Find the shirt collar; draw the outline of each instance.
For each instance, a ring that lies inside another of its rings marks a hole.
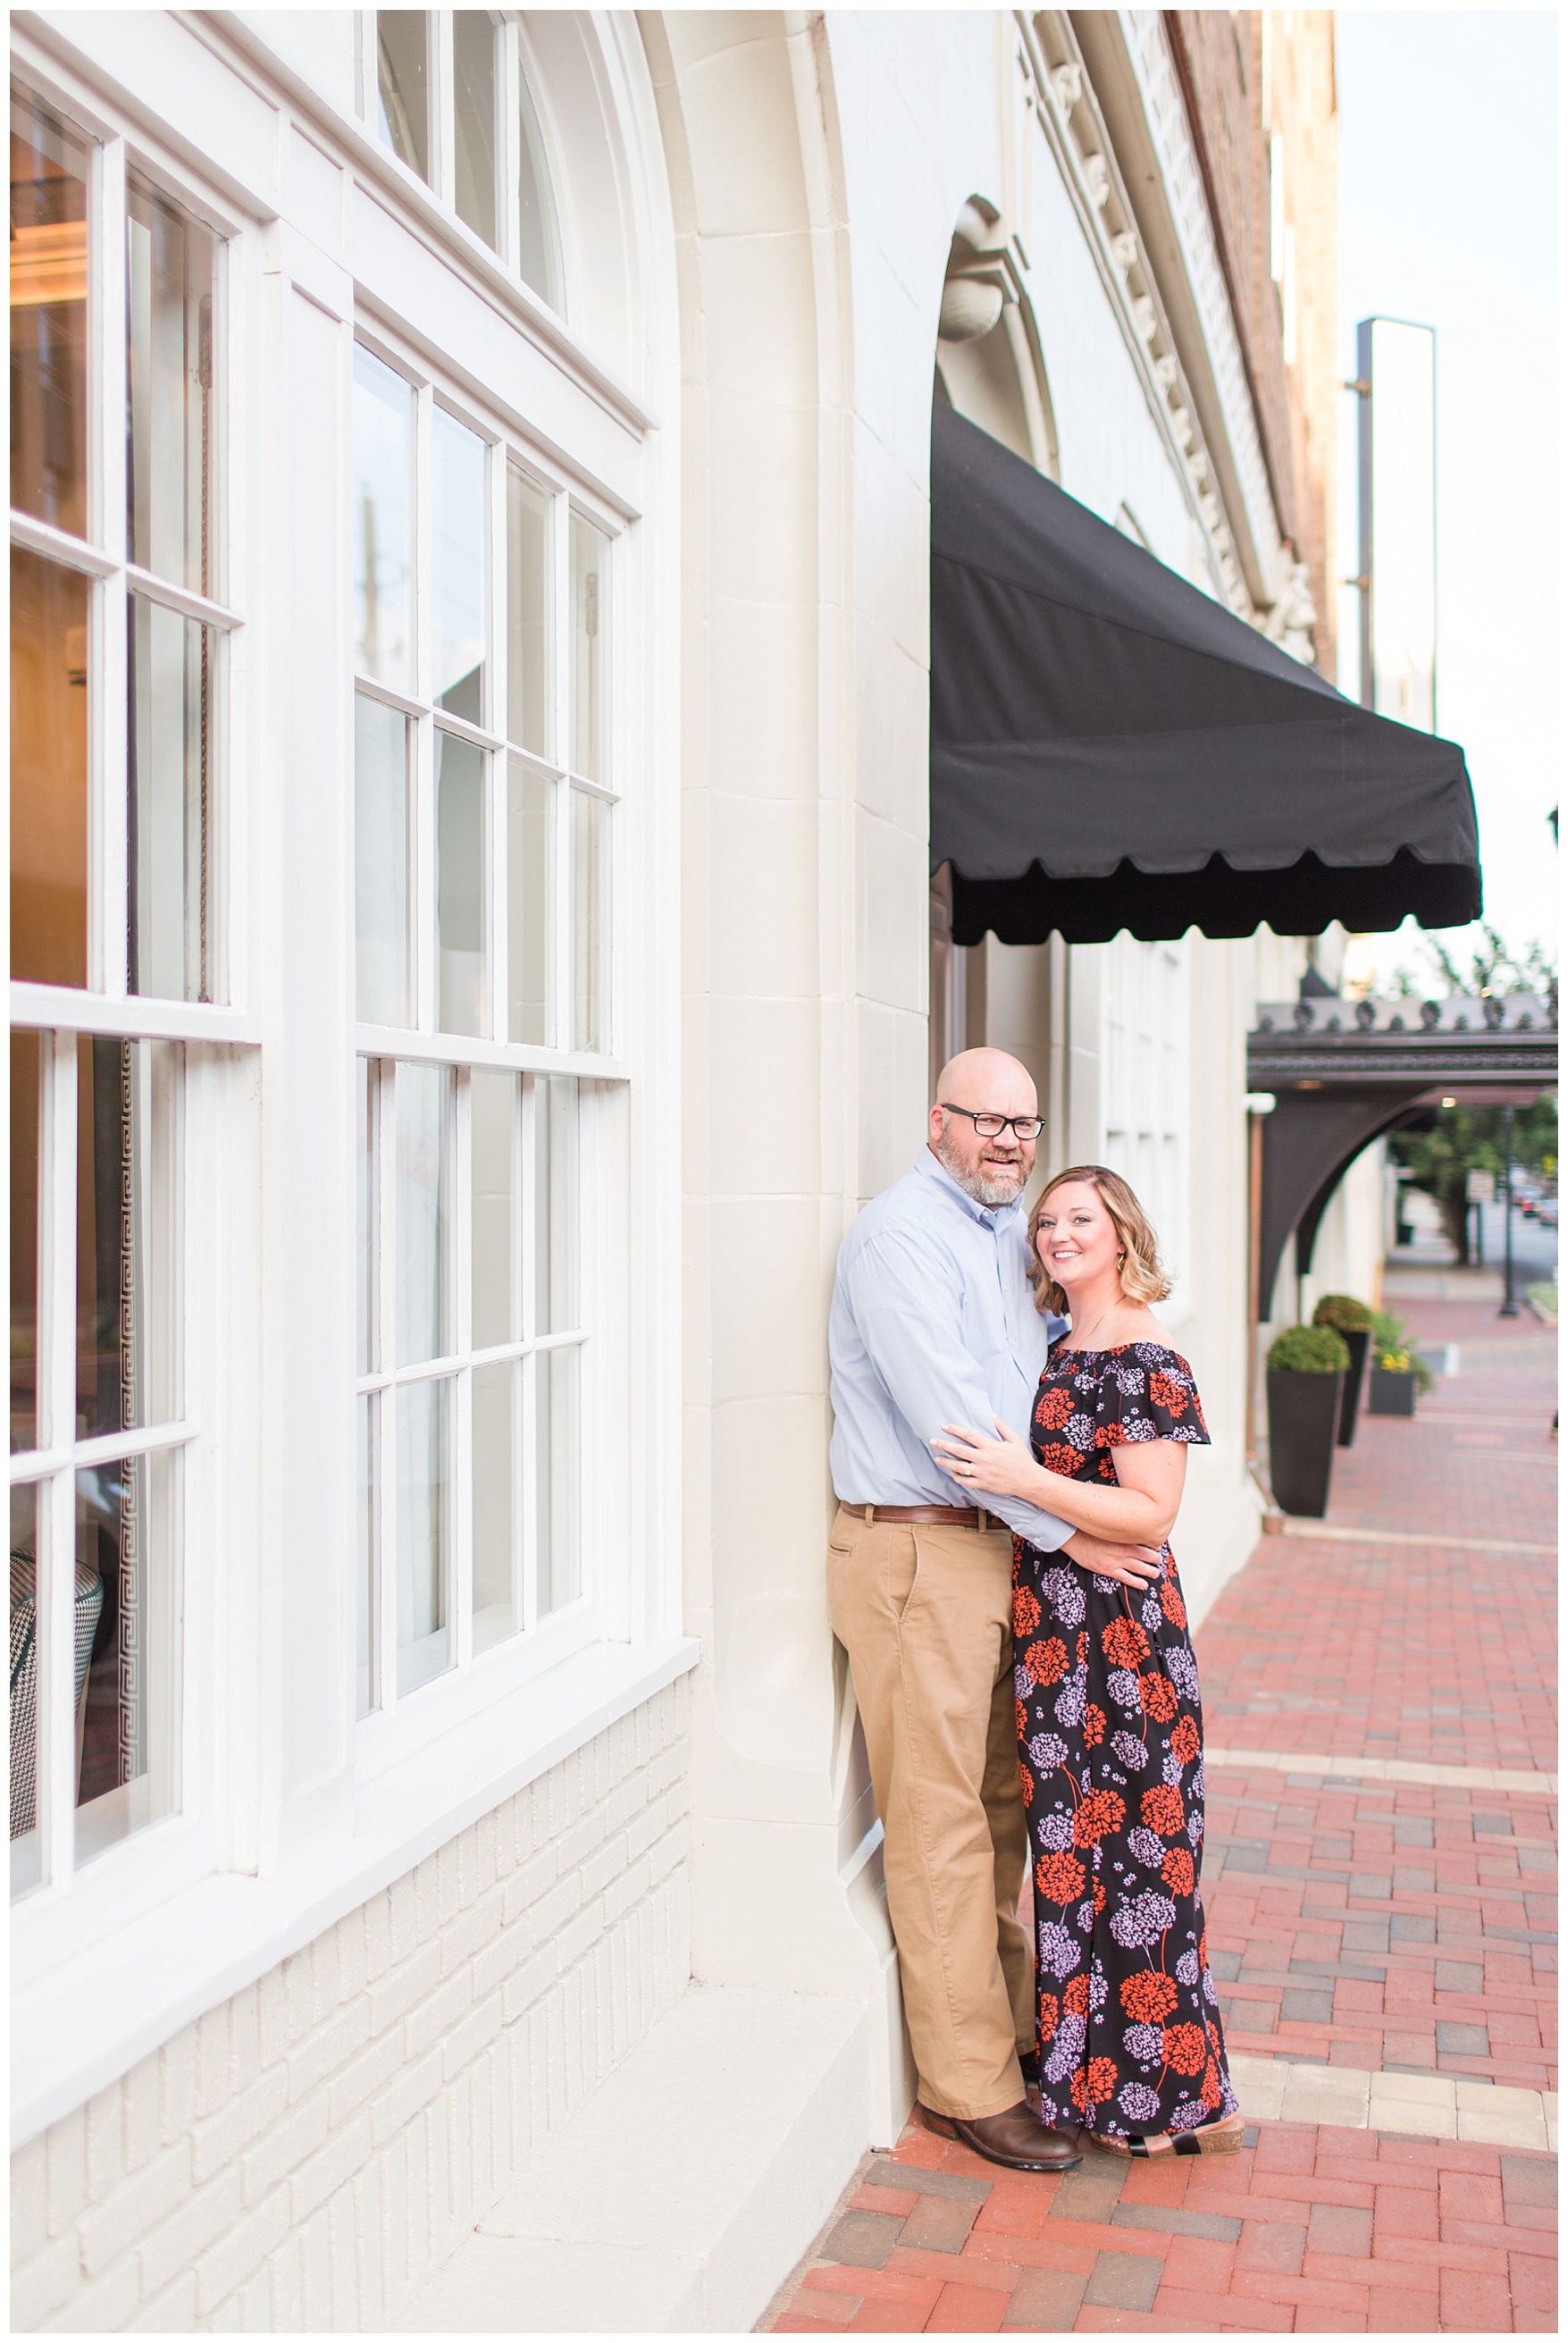
[[[922,1152],[914,1168],[918,1173],[934,1182],[948,1192],[974,1222],[990,1229],[1000,1229],[1010,1224],[1021,1210],[1021,1197],[1008,1205],[990,1207],[980,1204],[961,1188],[928,1146]]]

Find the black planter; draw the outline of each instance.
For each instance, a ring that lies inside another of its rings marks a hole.
[[[1413,1417],[1415,1411],[1416,1378],[1414,1371],[1395,1372],[1374,1367],[1368,1379],[1368,1412],[1374,1415]]]
[[[1351,1364],[1343,1378],[1343,1387],[1337,1436],[1337,1445],[1349,1448],[1353,1443],[1355,1425],[1370,1340],[1370,1329],[1340,1329],[1341,1334],[1350,1352]]]
[[[1267,1398],[1270,1434],[1270,1479],[1277,1503],[1289,1514],[1322,1517],[1326,1510],[1344,1376],[1270,1368],[1267,1372]]]

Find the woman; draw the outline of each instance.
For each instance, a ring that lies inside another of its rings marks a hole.
[[[1070,1315],[1071,1329],[1052,1346],[1036,1396],[1030,1448],[999,1422],[1000,1440],[951,1425],[932,1443],[952,1473],[977,1493],[1022,1496],[1079,1529],[1159,1550],[1142,1582],[1085,1574],[1016,1539],[1014,1552],[1016,1681],[1022,1785],[1034,1860],[1041,2116],[1054,2128],[1081,2127],[1098,2147],[1128,2155],[1232,2151],[1241,2146],[1242,2122],[1228,2074],[1198,1892],[1203,1787],[1199,1683],[1169,1534],[1180,1507],[1187,1446],[1209,1441],[1191,1369],[1166,1343],[1148,1304],[1169,1294],[1153,1233],[1131,1188],[1104,1166],[1081,1166],[1057,1175],[1036,1202],[1029,1228],[1037,1308]]]

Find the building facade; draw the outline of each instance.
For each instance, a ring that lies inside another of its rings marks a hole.
[[[719,2124],[741,2039],[772,2113],[729,2156],[698,2291],[593,2268],[658,2326],[749,2324],[868,2144],[894,2137],[911,2091],[854,1693],[826,1621],[827,1298],[844,1228],[919,1149],[932,1065],[968,1040],[1014,1048],[1040,1081],[1043,1162],[1109,1160],[1145,1194],[1178,1281],[1168,1320],[1203,1390],[1215,1444],[1196,1454],[1178,1545],[1198,1615],[1251,1547],[1261,1502],[1248,1460],[1246,1034],[1256,1001],[1290,997],[1308,960],[1299,940],[952,949],[927,856],[928,488],[931,400],[943,397],[1241,616],[1327,667],[1332,597],[1332,25],[1324,15],[270,11],[25,13],[13,20],[12,1761],[14,2325],[333,2329],[437,2323],[444,2273],[671,2027],[683,2028],[684,2122]],[[1367,1286],[1380,1232],[1349,1191],[1319,1239],[1320,1282]]]

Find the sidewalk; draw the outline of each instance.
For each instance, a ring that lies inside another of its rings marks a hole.
[[[1133,2164],[1096,2155],[1063,2179],[1010,2175],[911,2123],[890,2156],[868,2159],[825,2232],[761,2323],[776,2331],[1555,2331],[1553,1799],[1554,1343],[1534,1320],[1499,1321],[1493,1302],[1400,1296],[1417,1340],[1460,1344],[1459,1375],[1441,1382],[1411,1421],[1362,1418],[1352,1451],[1340,1452],[1329,1521],[1264,1540],[1198,1634],[1209,1747],[1204,1891],[1233,2067],[1251,2128],[1238,2157]]]

